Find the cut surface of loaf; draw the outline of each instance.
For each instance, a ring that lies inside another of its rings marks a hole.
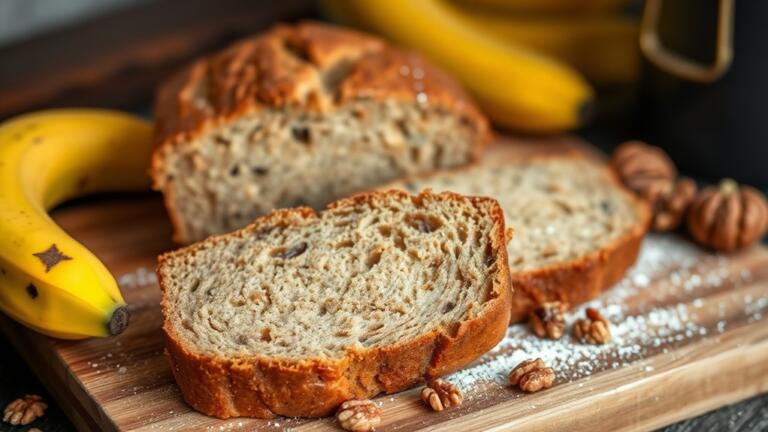
[[[507,226],[514,230],[514,238],[508,245],[509,263],[514,289],[512,312],[512,321],[523,320],[534,305],[549,301],[562,301],[574,306],[595,297],[619,280],[636,259],[648,223],[649,213],[647,207],[622,188],[608,169],[599,161],[575,153],[517,158],[514,152],[502,146],[493,146],[481,163],[472,167],[416,178],[384,186],[402,188],[412,192],[429,188],[497,199],[504,210]]]
[[[473,160],[489,138],[488,123],[454,81],[416,54],[391,47],[379,39],[353,31],[309,22],[291,26],[278,26],[265,34],[244,40],[219,53],[200,60],[172,78],[160,88],[155,106],[157,148],[153,156],[152,171],[155,188],[162,191],[174,226],[176,240],[185,243],[245,226],[255,217],[277,208],[304,205],[319,208],[336,199],[399,177],[465,164]]]
[[[306,416],[327,415],[346,399],[371,397],[381,392],[396,392],[419,382],[460,368],[491,348],[502,338],[509,320],[510,291],[503,216],[497,202],[486,198],[467,198],[452,193],[411,196],[399,190],[358,195],[332,204],[319,214],[308,208],[278,210],[233,233],[215,237],[160,257],[158,266],[166,340],[175,377],[186,400],[198,411],[223,418],[237,416],[269,417],[273,415]]]

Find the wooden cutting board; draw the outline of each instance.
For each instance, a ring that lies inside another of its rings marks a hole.
[[[508,430],[571,431],[651,429],[768,391],[768,292],[768,250],[761,246],[732,256],[711,255],[695,248],[684,239],[673,235],[652,235],[646,240],[638,263],[624,280],[593,303],[612,320],[613,342],[604,346],[581,345],[565,335],[560,341],[543,341],[531,335],[523,324],[510,327],[507,337],[489,354],[449,378],[465,392],[465,402],[460,408],[437,414],[426,409],[418,399],[418,389],[376,398],[385,414],[380,430]],[[160,329],[159,292],[153,272],[156,255],[172,248],[169,226],[158,195],[146,195],[90,200],[56,210],[54,217],[64,228],[96,253],[117,277],[131,310],[131,324],[124,334],[113,338],[66,342],[41,336],[0,315],[0,327],[28,362],[80,430],[172,431],[185,430],[340,430],[334,419],[218,420],[195,413],[183,401],[174,384],[164,352]],[[521,360],[538,355],[557,371],[555,388],[527,396],[504,384],[507,372]],[[582,313],[581,309],[568,315],[569,323]]]

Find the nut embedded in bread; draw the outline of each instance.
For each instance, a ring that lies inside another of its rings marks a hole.
[[[398,191],[368,193],[335,202],[318,214],[308,208],[277,210],[239,231],[216,237],[160,257],[158,273],[163,295],[164,330],[173,373],[185,399],[197,410],[218,417],[322,416],[330,414],[345,400],[370,398],[382,392],[392,393],[458,369],[493,347],[504,335],[510,317],[510,292],[503,216],[497,202],[488,198],[468,198],[453,193],[411,195]]]
[[[487,121],[453,80],[415,53],[399,50],[374,37],[357,32],[315,23],[302,23],[295,26],[278,26],[262,35],[246,39],[217,54],[196,62],[160,87],[155,107],[157,148],[151,165],[155,188],[162,192],[174,226],[176,240],[186,243],[242,227],[260,215],[277,208],[303,205],[319,208],[333,200],[402,176],[465,164],[476,157],[490,135]]]
[[[416,192],[424,188],[480,196],[488,196],[497,199],[504,210],[507,225],[514,229],[514,238],[508,245],[510,271],[514,288],[512,318],[514,322],[524,319],[536,305],[557,301],[573,306],[595,297],[619,280],[636,259],[648,224],[649,212],[647,206],[621,187],[613,175],[604,165],[578,154],[556,155],[521,158],[503,146],[494,146],[481,163],[468,168],[437,173],[387,185]]]

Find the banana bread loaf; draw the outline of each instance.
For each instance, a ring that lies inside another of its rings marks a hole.
[[[184,243],[239,228],[275,208],[303,205],[319,208],[337,198],[406,175],[462,165],[474,159],[491,134],[486,120],[454,81],[416,54],[394,48],[377,38],[349,30],[310,22],[291,26],[280,25],[265,34],[247,39],[217,54],[198,61],[169,80],[159,90],[155,108],[157,148],[152,159],[153,186],[162,192],[174,226],[175,240]]]

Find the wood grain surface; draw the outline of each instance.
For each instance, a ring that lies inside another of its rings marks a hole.
[[[581,362],[563,361],[555,388],[527,396],[503,384],[503,376],[494,376],[492,366],[512,364],[518,356],[549,355],[553,352],[593,353],[567,337],[544,346],[522,326],[511,326],[508,337],[491,353],[454,377],[465,388],[466,402],[459,408],[441,413],[429,412],[418,399],[418,389],[377,398],[385,414],[380,430],[627,430],[652,429],[768,391],[768,329],[762,315],[768,305],[768,250],[759,247],[731,256],[716,256],[691,248],[684,239],[673,236],[654,236],[643,250],[646,255],[666,249],[684,249],[683,258],[672,256],[665,267],[643,267],[643,259],[629,282],[620,284],[597,302],[607,309],[620,302],[621,315],[665,337],[633,340],[637,329],[612,318],[617,341],[594,351],[595,357],[586,372]],[[172,248],[169,226],[158,195],[146,194],[79,202],[56,211],[55,220],[97,254],[117,277],[131,310],[131,324],[124,334],[114,338],[79,341],[58,341],[34,333],[2,317],[0,327],[39,376],[79,430],[296,430],[303,431],[340,430],[334,419],[217,420],[191,411],[175,388],[164,352],[160,333],[159,292],[152,272],[157,254]],[[669,311],[684,310],[687,324],[677,329]],[[666,326],[677,331],[658,332]]]

